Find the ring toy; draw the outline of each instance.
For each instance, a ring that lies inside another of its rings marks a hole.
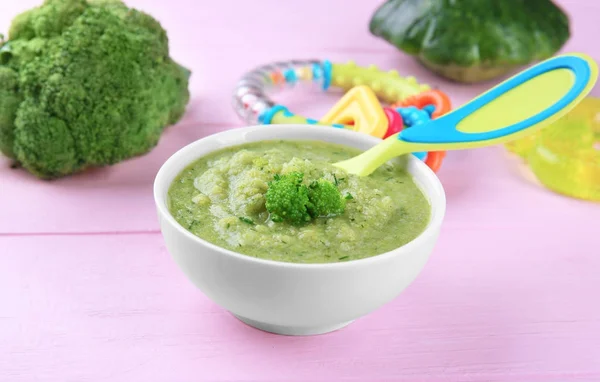
[[[522,165],[522,174],[531,180],[561,194],[590,201],[600,201],[600,98],[587,97],[570,112],[547,128],[531,136],[505,144],[508,151],[518,158]]]
[[[423,123],[443,115],[451,110],[451,104],[448,96],[440,90],[433,89],[428,85],[418,83],[415,77],[401,77],[395,69],[387,72],[379,70],[376,66],[360,67],[351,61],[343,64],[333,63],[326,60],[293,60],[260,66],[244,75],[237,84],[233,96],[233,106],[238,116],[248,124],[307,124],[326,125],[338,128],[344,128],[368,134],[383,139],[406,128]],[[292,112],[286,107],[271,100],[267,94],[273,91],[293,87],[301,83],[311,83],[318,86],[325,91],[332,87],[340,88],[347,92],[334,108],[325,116],[318,120],[301,116]],[[431,152],[413,154],[423,161],[435,172],[439,170],[446,154],[443,150]]]

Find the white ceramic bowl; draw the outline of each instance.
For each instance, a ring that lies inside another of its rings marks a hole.
[[[318,264],[297,264],[258,259],[221,248],[195,236],[178,224],[168,211],[166,200],[167,191],[174,178],[191,162],[218,149],[250,142],[274,139],[312,139],[342,144],[365,150],[382,141],[366,134],[323,126],[305,125],[266,125],[239,128],[212,135],[185,146],[166,161],[157,174],[154,186],[154,195],[162,233],[168,250],[181,270],[206,296],[247,324],[265,331],[289,335],[311,335],[334,331],[371,312],[394,299],[414,280],[424,267],[437,241],[446,207],[444,190],[436,175],[422,162],[411,155],[407,168],[430,201],[432,217],[424,232],[408,244],[387,253],[364,259],[340,263]]]

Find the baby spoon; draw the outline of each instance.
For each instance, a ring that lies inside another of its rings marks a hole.
[[[488,146],[504,143],[530,134],[562,117],[574,107],[591,91],[598,77],[598,66],[591,58],[583,54],[567,54],[551,58],[527,69],[508,79],[455,110],[425,124],[411,127],[387,138],[381,143],[353,158],[333,164],[335,166],[357,176],[368,176],[380,166],[392,158],[413,152],[428,151],[457,150]]]

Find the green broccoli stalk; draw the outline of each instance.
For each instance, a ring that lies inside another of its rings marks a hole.
[[[303,183],[304,178],[304,174],[297,172],[293,172],[285,175],[275,175],[274,180],[269,182],[267,191],[265,195],[266,204],[266,208],[270,215],[272,221],[277,222],[287,222],[296,225],[304,224],[318,217],[328,217],[343,214],[345,207],[345,200],[342,196],[336,185],[324,179],[320,179],[311,183],[308,187]]]
[[[15,17],[10,28],[8,41],[0,43],[0,150],[37,177],[47,179],[62,177],[92,167],[111,165],[148,152],[156,146],[165,127],[174,124],[182,117],[189,99],[188,82],[191,73],[170,58],[166,33],[158,22],[147,14],[127,7],[119,0],[46,0],[43,5],[25,12]]]

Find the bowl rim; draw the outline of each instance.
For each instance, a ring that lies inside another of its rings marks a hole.
[[[173,179],[187,166],[196,160],[219,150],[252,142],[265,141],[269,139],[248,140],[240,139],[225,143],[219,140],[237,134],[241,135],[260,129],[264,133],[279,131],[283,128],[293,130],[302,133],[304,129],[307,133],[305,140],[317,140],[324,135],[334,135],[362,140],[369,144],[376,144],[382,140],[366,134],[344,129],[333,128],[328,126],[301,124],[291,124],[284,127],[275,125],[256,125],[233,128],[205,136],[184,146],[171,155],[161,166],[156,175],[153,186],[154,200],[160,218],[173,227],[180,234],[190,239],[197,244],[219,252],[223,255],[233,257],[240,261],[269,266],[302,269],[324,269],[363,266],[373,263],[384,261],[392,257],[410,255],[413,249],[420,246],[429,240],[436,240],[436,236],[440,229],[446,212],[446,197],[444,189],[437,175],[423,162],[410,154],[410,160],[413,171],[409,171],[414,178],[415,169],[434,186],[429,192],[421,185],[417,185],[428,199],[431,206],[430,220],[424,230],[410,242],[386,252],[364,258],[342,262],[320,263],[296,263],[266,259],[250,256],[221,247],[197,236],[187,230],[177,222],[168,209],[166,199],[166,195]],[[187,161],[182,165],[174,166],[174,162],[178,161],[200,146],[210,145],[211,142],[221,142],[221,144],[216,144],[207,152]],[[304,138],[273,138],[273,140],[299,140]],[[351,145],[346,143],[340,143],[347,146]],[[161,234],[163,228],[161,223]]]

